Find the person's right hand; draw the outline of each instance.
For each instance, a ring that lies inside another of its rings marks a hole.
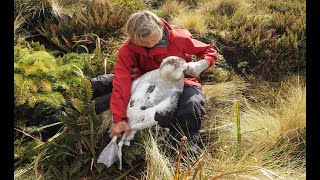
[[[117,137],[121,137],[123,132],[127,135],[129,135],[130,131],[130,128],[127,122],[117,122],[119,123],[115,123],[112,128],[112,130],[110,134],[111,139],[112,138],[116,135]]]

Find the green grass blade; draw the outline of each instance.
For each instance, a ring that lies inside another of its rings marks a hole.
[[[237,155],[241,154],[240,153],[241,141],[241,134],[240,119],[240,114],[238,101],[236,100],[234,103],[235,107],[236,119],[236,124],[237,140]]]

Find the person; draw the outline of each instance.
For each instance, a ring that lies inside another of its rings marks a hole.
[[[185,29],[173,29],[167,22],[151,12],[146,10],[137,12],[132,14],[127,21],[125,29],[129,39],[120,48],[114,68],[114,74],[101,75],[91,79],[94,98],[111,93],[110,108],[114,124],[109,137],[120,136],[124,133],[130,133],[130,128],[127,123],[126,110],[130,97],[132,81],[143,74],[158,68],[165,57],[172,56],[177,56],[182,58],[187,62],[189,67],[185,72],[184,86],[183,93],[180,95],[177,109],[164,116],[156,114],[155,118],[162,127],[166,127],[174,132],[181,131],[190,138],[198,134],[201,125],[201,121],[206,113],[204,107],[205,101],[201,89],[201,85],[197,79],[201,72],[210,67],[214,64],[217,58],[217,52],[212,45],[204,43],[192,38],[191,34]],[[197,61],[192,61],[192,55],[197,56]]]

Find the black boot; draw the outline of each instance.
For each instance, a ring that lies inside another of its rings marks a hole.
[[[92,86],[93,95],[93,99],[97,98],[97,97],[105,95],[112,92],[112,86],[113,74],[103,74],[105,75],[100,75],[96,77],[91,79],[90,81]]]
[[[100,114],[105,111],[109,109],[110,105],[111,94],[113,93],[108,93],[110,94],[107,94],[97,97],[94,99],[95,105],[95,112],[98,114]]]

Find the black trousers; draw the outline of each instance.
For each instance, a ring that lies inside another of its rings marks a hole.
[[[179,98],[178,107],[177,109],[172,111],[165,115],[163,115],[156,113],[155,118],[159,125],[170,129],[170,131],[182,133],[188,137],[192,137],[193,135],[197,134],[201,126],[201,121],[203,117],[206,113],[204,107],[205,101],[204,97],[202,93],[201,87],[190,85],[185,85],[182,93]],[[96,112],[100,113],[108,109],[109,107],[110,98],[108,98],[112,92],[112,86],[113,74],[105,74],[91,79],[92,88],[93,92],[93,99],[95,99],[96,105]],[[179,135],[176,136],[180,137]]]

